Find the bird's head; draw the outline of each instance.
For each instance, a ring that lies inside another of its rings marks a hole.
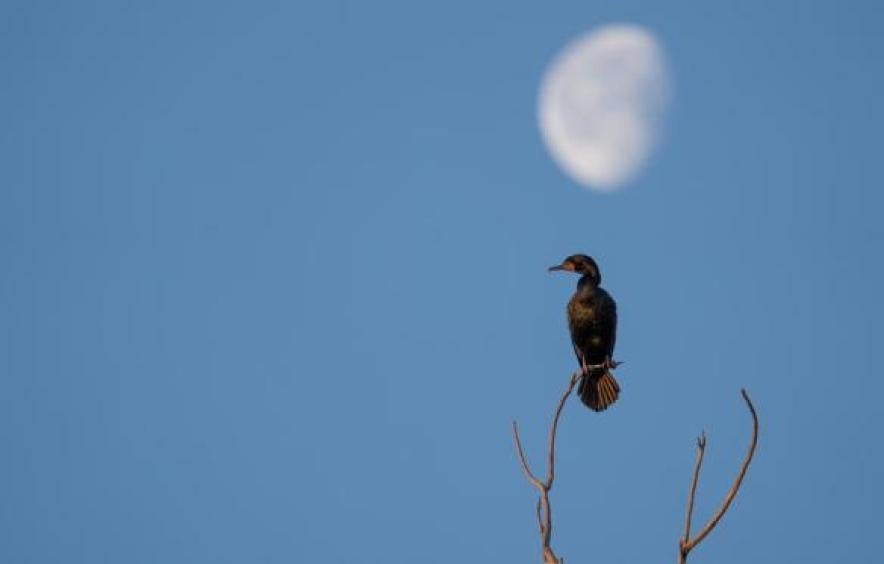
[[[589,278],[597,285],[601,283],[601,277],[599,269],[594,259],[586,255],[580,254],[576,254],[568,257],[560,264],[549,268],[549,272],[558,271],[565,271],[578,273]]]

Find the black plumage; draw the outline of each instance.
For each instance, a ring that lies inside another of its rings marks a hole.
[[[617,312],[616,303],[609,293],[600,287],[601,275],[596,262],[589,256],[578,254],[567,257],[560,265],[550,267],[549,271],[567,271],[581,274],[576,290],[567,306],[567,316],[573,347],[583,374],[577,391],[584,404],[594,411],[603,411],[617,400],[620,388],[610,371],[616,364],[613,359],[617,325]]]

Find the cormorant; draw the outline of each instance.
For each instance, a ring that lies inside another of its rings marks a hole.
[[[600,287],[601,277],[597,264],[591,257],[581,254],[568,256],[560,265],[551,267],[548,271],[565,271],[574,272],[582,275],[577,285],[577,289],[567,305],[567,316],[573,347],[583,373],[578,389],[578,394],[585,405],[595,411],[603,411],[616,401],[620,391],[619,386],[609,370],[618,365],[613,359],[617,321],[616,303],[609,293]]]

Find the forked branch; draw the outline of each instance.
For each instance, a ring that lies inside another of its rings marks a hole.
[[[562,562],[555,554],[550,546],[552,523],[549,495],[555,476],[555,441],[558,422],[565,403],[581,376],[582,372],[577,372],[571,376],[567,387],[557,405],[549,430],[547,456],[547,473],[545,481],[538,479],[531,471],[525,456],[519,435],[517,423],[513,420],[512,427],[513,440],[522,470],[530,484],[538,490],[539,498],[536,512],[541,541],[543,564],[558,564]]]
[[[755,451],[757,443],[758,427],[758,420],[756,411],[746,391],[742,389],[741,394],[750,412],[753,422],[751,441],[745,457],[735,480],[719,508],[697,535],[691,538],[690,533],[691,521],[694,503],[694,499],[705,449],[706,439],[704,434],[698,437],[696,459],[688,497],[683,537],[679,541],[679,564],[686,564],[688,553],[710,533],[722,518],[737,494]]]

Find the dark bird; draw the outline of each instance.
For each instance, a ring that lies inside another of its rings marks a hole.
[[[618,364],[613,360],[617,323],[616,303],[609,293],[600,287],[601,277],[597,264],[591,257],[581,254],[568,256],[560,265],[551,267],[548,271],[566,271],[581,274],[576,290],[567,306],[567,316],[573,347],[583,373],[578,389],[578,394],[585,405],[595,411],[603,411],[616,401],[620,391],[619,386],[610,371]]]

